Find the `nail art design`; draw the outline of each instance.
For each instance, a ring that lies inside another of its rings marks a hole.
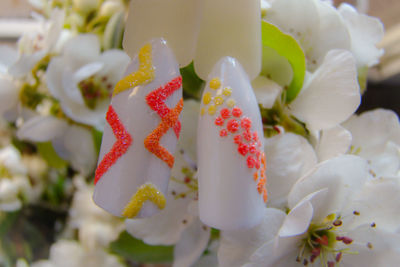
[[[174,163],[174,154],[181,127],[179,117],[183,107],[182,90],[182,79],[179,73],[179,67],[173,54],[163,39],[156,39],[144,45],[128,67],[126,76],[115,87],[112,100],[106,118],[107,122],[104,131],[98,166],[95,176],[95,190],[93,198],[96,204],[114,215],[130,218],[151,216],[165,207],[165,198],[171,169]]]
[[[203,222],[219,229],[228,230],[252,227],[261,221],[267,196],[265,171],[266,165],[263,149],[263,136],[261,116],[258,107],[248,76],[238,61],[230,57],[224,57],[217,63],[209,76],[208,83],[203,95],[198,128],[199,192],[200,217]]]

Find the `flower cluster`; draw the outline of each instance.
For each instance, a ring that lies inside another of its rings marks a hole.
[[[379,20],[360,13],[347,3],[335,8],[329,0],[261,0],[262,32],[262,70],[252,83],[262,117],[263,137],[254,132],[265,145],[254,152],[265,153],[268,198],[261,223],[249,229],[224,230],[214,229],[200,220],[198,186],[197,127],[201,110],[200,95],[205,83],[195,71],[196,62],[180,69],[183,80],[184,106],[180,120],[182,127],[169,183],[165,209],[149,218],[119,219],[98,208],[92,201],[94,172],[107,110],[115,86],[122,77],[131,58],[121,49],[123,27],[128,0],[30,0],[36,11],[33,16],[42,23],[41,31],[22,36],[16,49],[0,45],[0,111],[2,118],[0,129],[0,202],[0,230],[0,264],[15,264],[19,258],[17,266],[59,266],[127,266],[131,262],[171,262],[177,267],[199,266],[395,266],[400,259],[400,123],[397,115],[390,110],[378,109],[355,115],[366,86],[368,68],[378,63],[383,51],[376,46],[383,36],[383,26]],[[242,109],[236,107],[231,110],[223,109],[213,121],[222,140],[239,129],[249,129],[252,121],[234,119],[242,116]],[[34,234],[51,236],[41,252],[29,241],[23,245],[32,247],[25,252],[17,251],[11,244],[23,236],[27,229],[36,229]],[[251,140],[253,132],[247,131],[237,141],[239,154],[246,155],[257,148],[239,144],[242,138]],[[254,160],[246,163],[248,167],[259,169],[260,162]],[[45,233],[38,230],[44,221],[52,229]],[[40,214],[39,225],[32,219],[35,212]],[[203,97],[203,102],[211,102],[211,95]]]

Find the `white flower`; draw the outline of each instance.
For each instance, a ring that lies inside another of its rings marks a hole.
[[[104,117],[109,104],[109,98],[114,86],[121,78],[129,62],[129,58],[122,50],[109,50],[101,54],[99,41],[96,35],[88,34],[82,34],[68,41],[65,45],[62,56],[53,58],[52,59],[47,70],[47,84],[52,95],[59,100],[62,108],[66,115],[78,122],[99,127],[101,130],[104,123]]]
[[[308,70],[313,71],[321,64],[328,51],[334,49],[350,49],[350,38],[349,33],[338,11],[331,5],[325,1],[313,0],[280,0],[271,2],[271,8],[267,10],[265,20],[276,25],[282,30],[296,38],[303,49],[306,56]]]
[[[243,238],[235,242],[247,250],[246,259],[240,258],[243,263],[247,262],[246,266],[299,266],[303,265],[314,266],[375,266],[395,266],[399,259],[398,252],[400,248],[398,241],[400,236],[393,234],[398,228],[400,218],[395,212],[399,207],[398,200],[391,197],[399,195],[400,186],[397,181],[389,180],[372,180],[368,172],[368,165],[366,161],[358,157],[345,155],[323,162],[296,183],[289,195],[289,205],[290,211],[279,228],[274,225],[270,231],[268,225],[260,226],[249,233],[259,232],[258,238],[263,239],[255,245]],[[225,252],[224,259],[219,259],[226,261],[236,257]],[[275,217],[278,222],[282,222],[282,216],[278,214]],[[227,251],[223,242],[219,251]],[[225,239],[233,238],[231,234],[225,233]],[[264,233],[257,230],[264,227]]]
[[[31,186],[29,179],[26,175],[27,171],[25,167],[21,161],[21,156],[18,150],[12,146],[8,146],[0,150],[0,211],[12,211],[20,209],[22,205],[22,200],[20,199],[20,195],[27,197],[30,192]]]
[[[69,124],[64,120],[51,116],[34,116],[25,122],[17,131],[17,136],[19,139],[37,142],[52,142],[54,148],[60,157],[70,162],[73,168],[79,171],[83,174],[89,174],[95,168],[97,153],[94,144],[92,135],[89,129],[81,126]]]
[[[315,149],[317,153],[320,162],[343,154],[347,153],[350,148],[352,139],[351,133],[347,130],[339,125],[330,128],[325,130],[320,131],[319,136],[317,136],[316,141]]]
[[[307,77],[304,85],[301,91],[295,100],[290,105],[291,113],[306,124],[307,128],[313,131],[317,131],[331,128],[344,121],[352,115],[360,104],[360,97],[359,86],[357,80],[357,72],[354,59],[350,52],[343,50],[331,50],[326,55],[321,65],[314,73]]]
[[[175,163],[171,175],[168,195],[166,196],[167,204],[164,210],[157,214],[149,218],[126,220],[126,227],[128,232],[137,238],[143,239],[145,243],[153,245],[171,245],[175,244],[174,257],[174,266],[179,267],[191,266],[202,254],[206,247],[210,236],[210,228],[200,222],[198,215],[197,186],[197,178],[195,177],[196,167],[195,161],[192,157],[192,151],[195,151],[196,141],[195,137],[191,133],[196,131],[199,103],[194,101],[185,101],[184,108],[182,115],[182,131],[178,146],[178,151],[175,155]]]
[[[120,233],[124,228],[124,224],[120,219],[111,215],[95,205],[92,199],[93,191],[93,186],[88,186],[83,177],[78,176],[74,178],[74,183],[77,189],[74,195],[69,213],[69,217],[68,228],[73,229],[77,229],[79,234],[79,239],[83,247],[90,251],[94,251],[100,247],[107,248],[109,243],[117,239]]]
[[[24,35],[19,39],[18,44],[20,54],[18,60],[10,67],[9,72],[12,76],[18,77],[22,77],[30,72],[37,63],[50,53],[54,53],[58,52],[65,41],[69,36],[68,31],[63,31],[63,27],[65,16],[65,11],[58,9],[54,9],[51,13],[50,20],[46,21],[42,18],[37,18],[43,22],[41,31],[37,32],[28,33]]]
[[[398,175],[400,170],[400,125],[398,116],[393,111],[381,109],[376,109],[376,110],[365,112],[360,115],[354,115],[342,125],[351,132],[353,138],[352,141],[352,148],[350,152],[358,155],[368,160],[375,176],[385,176],[389,177],[394,175]]]
[[[30,266],[35,267],[68,267],[72,266],[77,267],[87,267],[91,266],[102,267],[122,267],[124,266],[117,257],[108,253],[104,249],[99,249],[92,251],[86,251],[78,242],[69,240],[59,240],[51,246],[50,251],[50,255],[48,260],[42,260],[35,262]]]
[[[338,10],[350,34],[351,40],[351,51],[356,59],[358,68],[366,66],[369,67],[379,63],[379,58],[383,55],[384,51],[376,47],[377,43],[381,41],[384,34],[384,30],[382,22],[377,18],[371,17],[364,14],[360,14],[351,6],[345,3],[340,5]]]
[[[314,150],[305,138],[292,133],[284,133],[273,137],[265,139],[265,153],[267,161],[267,167],[266,171],[267,179],[268,200],[267,205],[270,207],[276,207],[283,208],[287,206],[287,197],[292,187],[302,175],[307,172],[317,164],[317,159]]]

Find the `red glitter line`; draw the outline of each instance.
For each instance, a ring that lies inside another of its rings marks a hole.
[[[110,105],[106,115],[106,119],[110,126],[117,140],[113,145],[111,149],[103,158],[96,170],[94,184],[96,184],[108,169],[124,154],[125,154],[129,147],[132,143],[133,139],[129,133],[125,129],[113,107]]]
[[[146,100],[151,109],[157,112],[158,115],[163,119],[171,110],[165,103],[164,101],[177,90],[182,87],[182,77],[180,76],[171,81],[165,85],[153,91],[146,96]],[[173,127],[176,137],[179,138],[181,128],[181,124],[179,119]]]

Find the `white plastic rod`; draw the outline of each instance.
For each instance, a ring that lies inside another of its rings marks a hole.
[[[202,79],[206,79],[211,69],[216,63],[220,59],[225,56],[235,57],[241,63],[251,80],[258,76],[261,69],[261,21],[260,0],[203,0],[203,11],[195,58],[195,68],[196,72]]]
[[[261,117],[257,102],[247,74],[238,61],[230,57],[223,57],[214,67],[208,78],[202,99],[198,129],[198,137],[199,199],[200,219],[206,224],[222,230],[245,229],[256,225],[261,221],[267,195],[265,187],[266,180],[265,173],[265,158],[263,150],[263,131]]]
[[[176,59],[164,40],[156,39],[143,46],[127,68],[126,75],[115,87],[111,104],[106,116],[107,122],[105,126],[98,166],[95,176],[95,189],[93,198],[96,204],[114,215],[130,218],[151,216],[164,208],[170,172],[174,162],[174,154],[181,127],[179,117],[183,105],[182,94],[182,80]]]
[[[193,60],[196,47],[198,33],[201,13],[201,0],[131,0],[128,18],[126,26],[123,44],[124,50],[132,57],[147,40],[160,37],[165,39],[175,54],[181,67],[188,65]]]

